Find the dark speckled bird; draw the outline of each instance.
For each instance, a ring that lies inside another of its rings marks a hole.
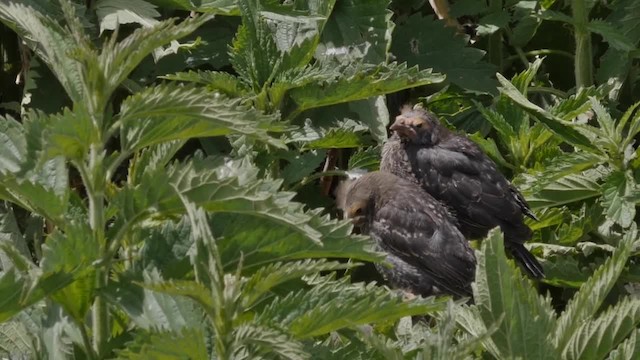
[[[426,296],[441,293],[450,294],[456,297],[472,297],[471,284],[475,276],[475,255],[464,237],[457,228],[447,210],[437,201],[416,184],[398,177],[390,173],[372,172],[363,175],[359,178],[342,185],[337,194],[338,204],[343,210],[345,217],[350,218],[361,231],[374,239],[380,250],[388,253],[387,260],[393,267],[376,266],[391,286],[406,290],[416,295]]]
[[[413,109],[405,107],[390,128],[395,132],[384,146],[382,152],[381,171],[389,172],[418,183],[427,192],[447,206],[454,213],[461,232],[468,238],[480,238],[485,236],[491,228],[499,226],[505,235],[505,247],[530,275],[536,278],[544,277],[543,269],[537,259],[522,245],[533,236],[530,228],[524,224],[524,215],[537,220],[522,195],[499,171],[495,163],[472,141],[466,137],[452,132],[441,124],[434,115],[423,109]]]

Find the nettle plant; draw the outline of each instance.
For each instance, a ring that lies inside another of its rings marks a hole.
[[[475,304],[459,310],[456,318],[461,327],[469,334],[480,339],[486,352],[498,359],[508,358],[565,359],[634,359],[640,352],[640,343],[638,325],[640,321],[640,298],[629,296],[622,297],[613,305],[605,308],[606,300],[624,269],[633,249],[638,243],[638,234],[635,223],[625,235],[619,238],[619,246],[570,299],[564,309],[559,312],[553,307],[550,296],[541,296],[531,282],[523,277],[512,261],[506,259],[501,232],[493,230],[483,244],[478,263],[474,293]]]
[[[614,115],[607,109],[603,97],[609,90],[608,86],[584,88],[569,96],[545,95],[539,103],[549,104],[544,108],[530,101],[528,91],[544,59],[537,59],[528,69],[508,80],[499,74],[500,92],[489,106],[476,103],[477,108],[493,129],[494,137],[485,138],[479,133],[471,135],[505,172],[513,174],[513,181],[524,194],[540,221],[528,221],[528,225],[534,230],[535,253],[545,259],[546,283],[558,287],[572,289],[578,288],[619,244],[619,238],[635,224],[636,208],[640,193],[638,171],[638,150],[635,139],[640,131],[640,114],[637,110],[640,103],[634,104],[623,113]],[[633,258],[622,279],[637,282],[638,264]]]
[[[373,67],[357,59],[343,59],[341,74],[311,59],[334,2],[324,1],[275,7],[263,13],[254,1],[240,1],[243,24],[230,51],[239,77],[212,72],[208,88],[171,82],[139,88],[118,102],[115,95],[134,69],[153,51],[191,33],[213,17],[205,14],[182,21],[164,20],[121,37],[118,30],[103,40],[91,40],[74,4],[60,1],[60,18],[49,16],[24,3],[11,1],[0,3],[0,20],[16,32],[59,81],[73,105],[54,115],[30,109],[18,121],[9,115],[0,119],[0,188],[2,228],[0,294],[0,316],[4,353],[55,358],[73,356],[92,358],[114,357],[143,358],[166,352],[197,358],[310,357],[312,353],[339,351],[363,324],[390,324],[404,316],[431,313],[444,307],[444,300],[424,299],[406,300],[400,295],[374,284],[352,283],[345,272],[365,261],[381,260],[366,237],[352,236],[350,222],[332,220],[319,209],[309,210],[292,199],[295,193],[281,191],[282,181],[268,176],[274,169],[255,165],[252,147],[264,152],[301,152],[302,144],[318,139],[293,130],[291,118],[282,120],[280,114],[294,114],[315,107],[369,97],[442,79],[425,71],[381,63]],[[200,152],[180,161],[173,158],[189,139],[228,136],[234,147],[231,156],[204,156]],[[284,30],[296,40],[283,45],[276,36]],[[287,26],[292,11],[309,13]],[[222,80],[237,87],[237,91],[219,91]],[[268,62],[258,62],[257,52],[264,50]],[[270,15],[276,19],[276,27],[266,26]],[[364,87],[370,81],[379,86]]]

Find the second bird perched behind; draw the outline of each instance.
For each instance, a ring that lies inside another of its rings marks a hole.
[[[414,181],[427,192],[447,206],[455,213],[461,232],[469,238],[484,237],[492,227],[500,226],[505,236],[505,246],[517,261],[522,264],[528,273],[537,278],[545,277],[542,267],[536,259],[522,244],[532,237],[531,229],[524,223],[523,215],[536,219],[524,198],[516,188],[500,173],[495,164],[475,143],[466,137],[452,132],[442,125],[434,115],[423,109],[405,108],[390,128],[396,132],[383,147],[380,169]]]
[[[392,285],[422,296],[445,293],[460,297],[472,296],[471,285],[475,275],[475,255],[464,237],[457,228],[450,215],[442,205],[421,189],[418,185],[389,173],[374,172],[366,174],[342,187],[337,194],[338,204],[348,218],[366,234],[370,235],[380,249],[388,254],[387,261],[393,266],[391,269],[379,266],[378,269]]]

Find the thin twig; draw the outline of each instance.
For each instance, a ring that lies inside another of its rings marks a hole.
[[[323,169],[323,173],[334,169],[337,162],[338,155],[339,149],[330,149],[327,153],[327,158],[326,156],[325,164]],[[321,194],[325,196],[329,195],[333,178],[330,176],[324,176],[320,178],[320,182]]]

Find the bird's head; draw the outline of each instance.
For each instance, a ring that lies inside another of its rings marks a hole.
[[[366,182],[350,179],[340,183],[336,191],[337,206],[343,211],[343,215],[345,219],[350,219],[355,227],[363,228],[366,224],[372,208],[373,197],[373,193],[370,186]]]
[[[390,128],[392,130],[396,132],[404,142],[408,142],[416,144],[429,146],[434,144],[440,127],[437,118],[429,112],[421,108],[409,108],[407,107],[402,109],[402,113],[398,116]]]

